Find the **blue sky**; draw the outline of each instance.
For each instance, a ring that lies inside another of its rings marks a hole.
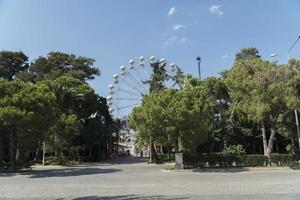
[[[61,51],[96,58],[96,65],[102,70],[102,75],[91,82],[97,93],[104,96],[108,94],[107,85],[112,81],[112,75],[118,73],[120,65],[127,64],[129,59],[136,58],[142,55],[148,57],[152,55],[165,58],[169,61],[176,63],[187,73],[197,74],[197,67],[196,58],[199,54],[202,58],[202,73],[204,77],[216,75],[221,71],[231,66],[236,52],[245,47],[257,47],[264,58],[272,60],[269,55],[274,52],[285,52],[297,37],[300,32],[300,0],[247,0],[216,1],[184,0],[106,0],[23,0],[0,0],[0,50],[22,50],[32,59],[40,55],[45,55],[50,51]],[[300,41],[291,54],[291,57],[300,57]],[[282,64],[287,61],[286,57],[282,56],[277,58]]]

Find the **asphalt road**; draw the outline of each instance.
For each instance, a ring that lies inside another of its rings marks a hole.
[[[200,172],[168,172],[162,171],[164,165],[152,165],[136,158],[124,158],[105,163],[96,163],[73,167],[37,167],[30,171],[19,174],[0,174],[0,199],[61,199],[84,200],[114,199],[121,200],[135,200],[158,199],[165,200],[178,199],[195,199],[208,200],[223,199],[227,200],[244,199],[253,199],[257,200],[261,199],[284,200],[282,199],[300,200],[300,170],[257,170],[253,171],[241,170]]]

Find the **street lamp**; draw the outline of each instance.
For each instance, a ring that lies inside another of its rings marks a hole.
[[[271,57],[275,57],[283,55],[287,56],[287,57],[289,61],[289,54],[291,51],[295,46],[300,39],[300,33],[295,41],[288,50],[287,52],[283,53],[274,53],[270,54]]]
[[[199,55],[196,59],[198,62],[198,72],[199,78],[201,81],[201,70],[200,66],[201,62],[201,58]]]
[[[289,61],[289,54],[294,47],[300,39],[300,33],[297,38],[293,44],[291,46],[286,53],[277,54],[273,53],[269,56],[274,57],[276,57],[280,55],[286,55],[288,58]],[[299,125],[298,114],[297,109],[294,110],[295,114],[295,118],[297,131],[298,138],[299,150],[300,148],[300,132]]]
[[[300,38],[300,33],[297,38],[290,48],[289,49],[287,53],[289,53],[294,47],[299,40]]]

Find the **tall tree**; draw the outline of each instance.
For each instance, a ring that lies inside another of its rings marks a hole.
[[[80,56],[76,57],[74,54],[70,54],[59,52],[51,52],[45,57],[41,56],[35,60],[30,64],[29,70],[27,73],[23,73],[19,74],[19,78],[28,81],[38,81],[48,79],[52,80],[64,75],[73,77],[82,81],[92,80],[96,76],[100,75],[100,70],[96,67],[93,66],[95,61],[94,59]]]
[[[229,89],[230,95],[237,103],[238,109],[243,110],[252,119],[261,124],[263,146],[264,148],[264,154],[270,158],[273,148],[274,141],[278,130],[278,125],[279,121],[288,108],[287,105],[287,82],[293,77],[292,73],[284,68],[279,68],[276,64],[257,58],[250,58],[252,59],[239,60],[235,63],[232,69],[228,72],[226,82]],[[270,131],[269,138],[267,132],[268,127]]]
[[[165,83],[168,79],[169,81],[170,76],[167,72],[166,67],[166,62],[161,62],[158,60],[152,60],[150,64],[152,68],[152,73],[150,79],[151,80],[147,80],[146,83],[149,84],[149,92],[151,93],[160,91],[165,88]]]
[[[194,88],[186,88],[179,91],[168,89],[158,92],[146,96],[141,106],[134,109],[133,113],[130,117],[130,125],[138,131],[138,136],[139,142],[147,142],[149,137],[152,137],[155,142],[161,145],[170,146],[170,145],[174,146],[177,152],[186,151],[194,152],[197,146],[202,143],[207,139],[207,135],[212,116],[212,109],[206,91],[201,87],[196,87]]]
[[[261,57],[258,50],[255,48],[251,47],[249,48],[245,48],[243,49],[235,55],[235,62],[242,60],[246,60],[255,58],[259,58]]]
[[[16,75],[19,73],[28,69],[28,57],[22,52],[1,51],[0,54],[0,78],[11,80],[15,79]]]
[[[0,124],[8,128],[9,130],[9,139],[10,169],[15,170],[16,151],[25,142],[17,139],[23,136],[20,134],[26,134],[39,131],[40,135],[36,135],[39,139],[44,137],[43,133],[50,127],[53,122],[54,117],[53,113],[55,108],[52,94],[50,92],[45,84],[41,84],[35,85],[31,83],[25,83],[19,80],[13,81],[8,81],[4,80],[0,82]]]

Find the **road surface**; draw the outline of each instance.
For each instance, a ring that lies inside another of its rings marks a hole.
[[[198,199],[205,200],[224,199],[228,200],[239,199],[266,199],[279,200],[288,199],[292,200],[300,199],[300,170],[261,170],[249,171],[245,170],[198,172],[186,171],[188,172],[167,172],[163,171],[164,165],[158,165],[148,164],[144,161],[137,158],[123,158],[108,162],[94,163],[81,166],[71,167],[35,167],[33,170],[19,174],[0,174],[0,199],[49,199],[98,200],[102,199],[133,200],[159,199],[163,200],[180,199]]]

